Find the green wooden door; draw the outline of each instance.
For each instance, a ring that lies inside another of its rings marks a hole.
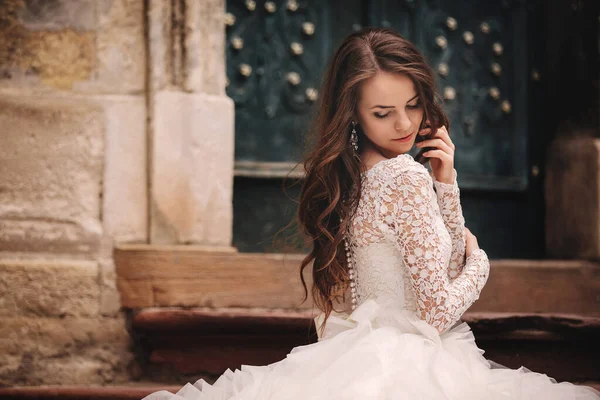
[[[439,85],[451,123],[451,135],[457,149],[455,159],[466,224],[477,235],[481,247],[493,258],[543,258],[544,235],[541,172],[545,142],[540,128],[543,99],[540,86],[541,24],[542,2],[453,0],[426,1],[410,0],[250,1],[228,0],[226,14],[228,94],[236,103],[234,210],[234,244],[240,251],[259,252],[305,251],[293,226],[280,232],[294,218],[301,176],[297,167],[305,149],[305,135],[311,119],[322,73],[335,48],[347,34],[364,26],[381,26],[393,28],[415,43],[423,52],[438,75]]]

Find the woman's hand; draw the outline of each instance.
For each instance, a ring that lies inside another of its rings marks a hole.
[[[466,243],[465,252],[467,259],[475,249],[479,249],[477,238],[473,235],[469,229],[465,227],[466,237]]]
[[[450,184],[454,184],[454,153],[455,147],[449,136],[448,132],[445,126],[438,128],[436,133],[432,139],[423,140],[415,145],[420,148],[427,147],[434,147],[437,149],[428,151],[422,154],[429,158],[429,162],[435,179],[440,182]],[[427,127],[418,132],[419,135],[426,135],[431,132],[431,128]]]

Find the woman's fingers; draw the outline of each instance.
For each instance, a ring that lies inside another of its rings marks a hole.
[[[426,156],[426,157],[433,158],[437,158],[445,162],[448,161],[452,160],[452,156],[448,154],[448,153],[441,150],[430,150],[422,154]]]
[[[425,140],[419,143],[421,143],[425,145],[434,146],[434,143],[429,141],[433,140],[438,139],[442,141],[447,145],[449,149],[455,150],[455,147],[451,139],[445,126],[441,126],[443,127],[438,128],[435,134],[432,139]],[[425,135],[429,134],[433,131],[429,126],[419,131],[419,135]],[[440,147],[439,145],[436,147]],[[418,146],[421,147],[423,146]]]
[[[454,153],[454,149],[448,145],[445,141],[440,138],[436,138],[434,139],[430,139],[422,141],[417,144],[417,147],[435,147],[451,155]]]
[[[454,144],[453,143],[445,126],[439,127],[434,137],[438,137],[444,141],[448,146],[454,150],[455,148]]]

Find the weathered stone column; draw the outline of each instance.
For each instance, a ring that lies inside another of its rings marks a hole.
[[[224,247],[230,246],[232,237],[232,199],[234,152],[234,104],[225,94],[225,34],[223,20],[225,9],[224,0],[180,0],[173,2],[150,0],[149,9],[150,133],[150,174],[150,242],[156,244],[197,244]]]
[[[106,0],[6,1],[0,3],[0,335],[0,385],[81,384],[101,384],[126,380],[132,358],[116,285],[112,254],[113,242],[146,242],[148,237],[145,70],[146,66],[143,2],[139,0],[110,1]]]

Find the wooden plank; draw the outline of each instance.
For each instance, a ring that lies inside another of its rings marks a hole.
[[[212,275],[206,274],[203,279],[164,279],[153,282],[155,303],[160,306],[201,306],[218,308],[225,307],[263,307],[292,309],[312,307],[312,302],[307,300],[304,304],[300,304],[303,297],[300,288],[300,278],[296,280],[292,277],[278,276],[274,273],[270,276],[257,277],[252,274],[244,279],[238,276],[234,278],[224,278],[220,275]]]
[[[543,261],[501,262],[491,260],[491,266],[490,277],[479,298],[469,310],[475,312],[514,312],[537,313],[559,313],[589,315],[600,315],[600,269],[595,263],[583,262]]]
[[[184,246],[165,249],[157,249],[152,246],[140,247],[132,249],[117,246],[114,252],[115,261],[119,277],[127,279],[172,278],[198,278],[200,273],[228,279],[244,280],[248,278],[259,278],[263,276],[288,276],[296,273],[300,263],[304,256],[300,254],[229,253],[210,252]]]
[[[155,306],[153,285],[151,280],[130,280],[119,278],[117,280],[117,287],[120,293],[122,307],[140,308],[143,307],[150,307]]]
[[[310,297],[304,304],[299,305],[304,295],[299,276],[299,265],[305,254],[270,254],[205,251],[194,247],[137,245],[117,248],[114,254],[123,306],[129,308],[156,306],[174,306],[219,308],[224,307],[257,307],[291,309],[309,309],[314,306]],[[478,301],[469,310],[473,312],[555,313],[589,315],[600,315],[600,263],[581,261],[549,260],[491,260],[490,277]],[[310,292],[312,267],[308,266],[304,274]]]
[[[303,255],[218,253],[185,248],[156,249],[151,247],[125,248],[116,248],[114,255],[123,306],[129,308],[157,306],[244,307],[261,307],[290,309],[301,308],[312,308],[312,302],[310,297],[303,305],[299,305],[304,296],[299,275],[299,266]],[[308,286],[312,285],[309,267],[304,275]]]

